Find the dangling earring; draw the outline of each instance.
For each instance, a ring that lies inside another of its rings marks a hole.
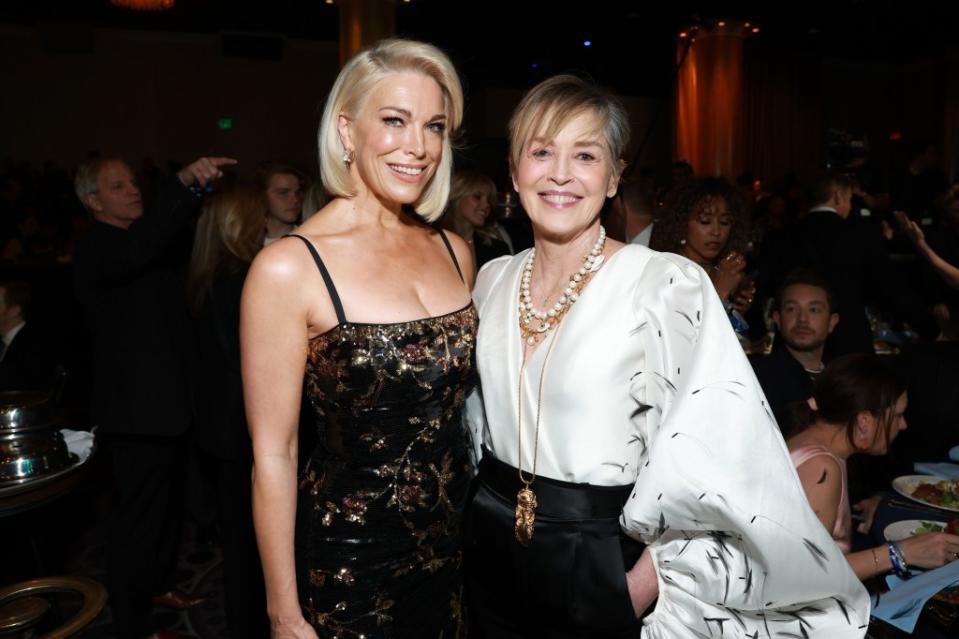
[[[343,162],[348,165],[352,163],[354,159],[355,155],[353,150],[344,150],[342,158]]]

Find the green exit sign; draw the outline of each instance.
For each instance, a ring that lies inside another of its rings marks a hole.
[[[234,121],[232,117],[224,117],[217,120],[217,125],[220,130],[228,130],[232,129],[234,125]]]

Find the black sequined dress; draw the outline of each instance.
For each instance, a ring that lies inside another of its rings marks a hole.
[[[402,637],[454,638],[464,636],[461,565],[461,516],[471,475],[470,444],[460,414],[465,397],[475,383],[474,348],[477,314],[472,304],[446,315],[393,324],[364,324],[347,322],[333,283],[315,248],[307,241],[336,307],[339,325],[310,341],[304,390],[315,412],[319,443],[300,477],[296,539],[299,591],[304,614],[320,636],[346,639]]]

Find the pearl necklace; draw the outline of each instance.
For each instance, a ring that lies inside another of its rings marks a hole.
[[[606,231],[601,225],[599,236],[590,253],[583,257],[583,266],[571,275],[567,286],[555,304],[545,312],[534,308],[530,291],[530,283],[536,252],[535,247],[531,249],[523,269],[519,300],[519,321],[521,334],[526,343],[531,345],[544,338],[549,331],[556,327],[578,298],[581,291],[594,271],[600,267],[604,259],[602,255],[606,238]],[[539,326],[534,329],[531,325],[534,319],[539,320]]]

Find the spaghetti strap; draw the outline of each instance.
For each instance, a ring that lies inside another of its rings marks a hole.
[[[300,239],[306,244],[323,278],[335,310],[339,324],[346,324],[347,322],[341,301],[328,270],[322,260],[314,245],[306,238],[297,234],[289,234],[288,237],[295,237]]]
[[[458,273],[461,280],[465,285],[465,280],[459,264],[453,249],[449,240],[444,230],[440,229],[439,232],[444,243],[446,247],[449,252],[454,265]]]

